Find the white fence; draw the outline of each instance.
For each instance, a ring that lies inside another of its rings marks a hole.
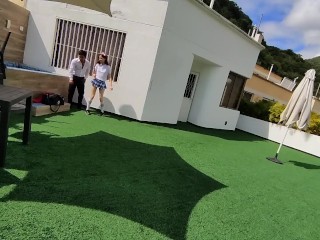
[[[211,8],[213,8],[214,2],[216,0],[201,0],[199,1],[203,2]]]
[[[284,77],[279,85],[291,91],[293,91],[294,87],[296,86],[296,82],[286,77]]]
[[[253,118],[248,116],[240,115],[236,128],[275,142],[279,143],[283,140],[284,134],[285,136],[286,127],[272,123]],[[284,142],[284,145],[301,151],[307,153],[320,157],[320,136],[310,134],[297,130],[293,129],[289,129],[289,130]]]

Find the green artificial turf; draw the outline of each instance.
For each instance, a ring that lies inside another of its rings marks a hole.
[[[226,131],[205,129],[188,124],[162,125],[142,123],[115,116],[102,117],[95,115],[86,116],[83,112],[74,111],[64,114],[33,118],[32,130],[29,146],[21,145],[22,115],[12,115],[5,170],[0,169],[0,239],[156,239],[260,239],[307,239],[319,239],[320,219],[320,162],[318,158],[284,147],[280,153],[280,157],[285,163],[280,165],[267,161],[265,157],[274,155],[278,145],[274,143],[240,131]]]

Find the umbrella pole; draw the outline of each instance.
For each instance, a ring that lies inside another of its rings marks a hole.
[[[281,162],[278,158],[279,153],[281,148],[283,144],[289,129],[290,125],[289,126],[288,125],[283,139],[279,146],[277,151],[275,157],[267,157],[266,159],[279,164],[283,164],[283,162]]]

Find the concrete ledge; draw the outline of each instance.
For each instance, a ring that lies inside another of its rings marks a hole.
[[[47,105],[40,103],[33,103],[32,105],[32,109],[31,111],[33,116],[40,116],[52,114],[61,112],[65,112],[70,110],[70,103],[64,103],[64,105],[61,105],[56,113],[51,110],[49,105]],[[54,110],[59,107],[53,106],[52,107],[53,111]]]

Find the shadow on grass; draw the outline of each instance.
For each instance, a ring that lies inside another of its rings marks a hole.
[[[297,161],[296,161],[290,160],[292,161],[287,161],[295,165],[296,166],[301,167],[307,169],[313,170],[318,169],[320,169],[320,166],[319,165],[315,165],[301,162]]]
[[[27,176],[17,184],[16,188],[0,201],[28,201],[57,203],[99,210],[114,214],[134,221],[152,229],[173,239],[185,239],[188,220],[195,205],[207,194],[225,187],[224,185],[205,175],[186,163],[176,152],[173,148],[156,146],[137,142],[118,137],[104,132],[99,132],[89,135],[71,138],[63,138],[42,133],[32,132],[32,144],[26,147],[16,142],[10,142],[9,149],[10,155],[6,162],[7,168],[24,170],[28,172]]]
[[[7,185],[16,184],[20,182],[20,179],[10,173],[4,169],[1,169],[0,167],[0,188]]]
[[[163,124],[150,123],[150,125],[152,125],[171,128],[177,130],[196,133],[199,134],[211,136],[227,140],[236,141],[251,141],[249,142],[258,141],[266,141],[266,140],[260,137],[243,131],[238,129],[234,130],[235,131],[229,130],[211,129],[198,126],[188,122],[179,122],[175,125]]]
[[[237,129],[235,131],[229,130],[223,130],[206,128],[198,126],[188,122],[179,122],[176,124],[155,123],[151,122],[141,122],[145,124],[146,124],[150,127],[155,127],[153,128],[162,127],[171,128],[177,130],[196,133],[204,135],[213,136],[228,140],[241,141],[266,141],[266,140],[260,137]],[[139,122],[137,120],[122,116],[111,113],[107,113],[107,116],[120,121]]]
[[[169,127],[175,129],[185,131],[192,132],[204,135],[212,136],[217,137],[223,139],[235,141],[264,141],[266,140],[262,138],[246,132],[239,130],[236,129],[235,131],[230,130],[226,130],[212,129],[202,127],[186,122],[178,122],[178,124],[174,125],[164,125],[165,127]]]
[[[58,114],[58,115],[65,116],[69,116],[73,114],[77,110],[73,110],[73,109],[67,112],[52,113],[52,114],[41,116],[38,117],[34,116],[31,117],[31,123],[42,124],[50,122],[55,122],[51,119],[50,118],[52,117]],[[12,112],[10,113],[9,126],[10,128],[14,128],[18,130],[23,130],[24,117],[24,113],[18,112]],[[62,124],[64,123],[62,122],[61,122]]]

